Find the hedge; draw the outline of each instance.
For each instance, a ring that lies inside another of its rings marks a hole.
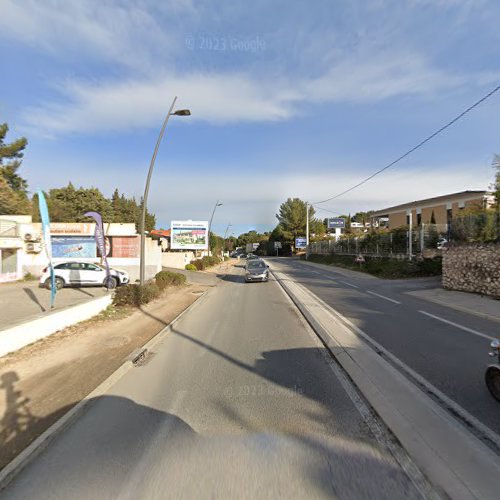
[[[351,255],[341,255],[337,254],[325,255],[311,254],[308,258],[309,261],[337,266],[364,272],[386,279],[393,279],[432,276],[437,276],[442,274],[442,262],[441,258],[419,260],[414,261],[390,259],[391,258],[364,256],[365,262],[360,264],[355,261],[355,256]]]
[[[197,268],[194,264],[190,263],[192,264],[187,264],[185,267],[186,270],[192,271],[196,271],[197,269]]]
[[[116,306],[128,306],[126,305],[139,306],[148,303],[156,298],[160,295],[160,289],[155,282],[150,281],[143,285],[137,284],[130,284],[123,286],[117,288],[113,298],[113,304]]]
[[[161,271],[155,275],[155,280],[156,284],[162,292],[167,286],[172,285],[177,286],[186,284],[186,278],[183,274],[174,272],[166,271]]]

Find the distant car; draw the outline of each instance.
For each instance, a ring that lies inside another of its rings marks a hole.
[[[230,253],[230,257],[232,258],[236,258],[239,257],[240,254],[238,252],[234,251]]]
[[[55,285],[58,290],[66,286],[105,286],[111,289],[116,288],[117,286],[129,283],[129,276],[127,272],[114,269],[110,269],[110,275],[108,279],[106,276],[106,268],[97,264],[71,261],[56,263],[54,267],[55,281]],[[50,272],[49,266],[43,270],[40,280],[40,284],[50,289],[51,285]]]
[[[263,260],[259,259],[253,259],[248,261],[245,267],[245,282],[262,281],[268,281],[269,277],[269,268]]]
[[[248,253],[250,254],[247,254],[246,258],[248,259],[246,260],[259,259],[259,256],[256,255],[252,253]]]

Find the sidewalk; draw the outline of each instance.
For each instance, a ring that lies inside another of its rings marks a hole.
[[[464,312],[486,318],[495,321],[500,322],[500,301],[489,297],[466,292],[448,290],[441,288],[433,288],[406,292],[407,294]]]

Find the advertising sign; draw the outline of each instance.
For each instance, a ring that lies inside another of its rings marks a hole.
[[[97,250],[95,239],[93,237],[65,236],[51,236],[52,248],[52,254],[53,258],[96,258],[97,254],[96,250]]]
[[[328,221],[328,229],[343,228],[345,228],[345,219],[343,218],[329,218]]]
[[[190,249],[195,250],[204,250],[208,249],[208,221],[171,221],[171,250],[177,249],[182,250]]]
[[[137,236],[130,237],[111,237],[111,256],[116,258],[135,258],[139,257],[139,250],[140,238]]]
[[[83,215],[94,218],[96,224],[94,236],[101,259],[104,261],[106,269],[106,276],[108,281],[110,276],[110,270],[109,265],[107,259],[108,248],[107,248],[102,219],[102,216],[97,212],[90,211]]]
[[[54,222],[50,224],[50,230],[52,234],[85,234],[92,235],[95,230],[95,223],[62,223]]]
[[[46,200],[43,191],[39,188],[38,193],[39,209],[42,222],[43,242],[45,253],[49,263],[51,284],[51,299],[50,304],[53,309],[55,300],[56,290],[55,275],[52,260],[54,255],[53,250],[50,231],[50,219]]]
[[[307,241],[305,237],[297,237],[295,241],[295,246],[297,249],[302,248],[306,248],[307,246]]]

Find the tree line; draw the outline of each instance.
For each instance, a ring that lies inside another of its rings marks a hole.
[[[104,222],[135,223],[138,230],[142,212],[142,199],[138,202],[134,197],[128,198],[116,188],[111,198],[107,198],[98,188],[75,188],[71,182],[67,186],[59,188],[53,188],[44,193],[46,198],[50,216],[52,222],[82,222],[91,220],[83,214],[89,211],[98,211],[102,216]],[[18,171],[21,166],[27,144],[27,139],[23,137],[8,144],[5,139],[10,127],[5,123],[0,125],[0,214],[7,215],[31,215],[34,222],[40,222],[37,193],[29,198],[28,182],[19,175]],[[149,231],[155,228],[156,220],[155,215],[147,211],[145,229]]]

